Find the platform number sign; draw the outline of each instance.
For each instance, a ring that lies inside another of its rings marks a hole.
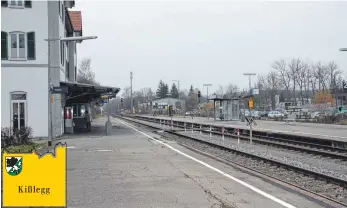
[[[346,91],[347,89],[347,83],[344,79],[343,84],[343,90]]]

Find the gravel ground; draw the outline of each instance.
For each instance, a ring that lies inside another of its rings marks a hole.
[[[214,135],[210,138],[208,134],[201,134],[198,132],[191,133],[193,132],[187,128],[187,132],[183,131],[178,133],[199,139],[222,145],[227,147],[260,156],[264,157],[278,161],[287,163],[291,165],[320,173],[342,179],[347,181],[347,161],[343,161],[338,159],[334,159],[328,158],[324,156],[315,155],[303,152],[293,150],[289,150],[272,146],[263,145],[259,144],[250,144],[245,141],[240,140],[240,144],[237,143],[237,139],[229,138],[225,137],[224,141],[220,136]],[[171,127],[145,121],[140,121],[148,124],[162,128],[171,129]]]
[[[209,135],[199,134],[199,132],[194,133],[188,132],[181,132],[181,134],[207,141],[234,149],[249,153],[289,164],[298,167],[310,170],[321,173],[326,175],[330,175],[347,181],[347,162],[341,160],[328,158],[297,151],[287,150],[270,146],[255,144],[250,144],[244,141],[240,141],[239,146],[236,139],[226,138],[224,140],[219,136],[212,136],[210,139]]]
[[[165,133],[161,133],[165,139],[173,140],[177,142],[216,156],[222,158],[235,162],[239,164],[268,175],[296,185],[319,194],[323,195],[341,202],[347,204],[347,189],[335,184],[328,183],[322,180],[296,172],[292,170],[288,170],[284,168],[275,166],[269,163],[252,158],[239,155],[233,153],[209,146],[200,142],[194,141],[181,137],[175,136]]]
[[[165,133],[158,133],[166,139],[172,140],[177,142],[205,152],[237,163],[271,176],[296,185],[316,193],[323,195],[341,202],[347,204],[347,189],[335,184],[327,183],[326,181],[309,176],[303,174],[292,170],[288,170],[284,168],[275,166],[269,163],[249,157],[247,157],[222,150],[203,143]],[[305,164],[306,161],[312,162],[314,160],[323,160],[319,156],[306,154],[305,162],[298,162],[294,160],[305,156],[300,153],[286,150],[286,151],[263,145],[251,145],[244,142],[237,146],[237,140],[229,139],[227,138],[223,141],[220,136],[214,136],[210,139],[208,135],[202,135],[198,132],[191,133],[191,130],[186,132],[182,131],[182,134],[201,139],[221,145],[269,158],[301,167],[326,174],[332,173],[336,174],[334,176],[338,175],[342,178],[347,175],[341,175],[347,170],[342,167],[337,169],[341,169],[342,171],[338,173],[334,171],[328,170],[328,173],[324,172],[326,167],[325,165],[323,172],[321,167],[314,166],[311,164]],[[346,169],[346,162],[334,160],[329,160],[325,158],[328,161],[318,161],[318,164],[329,163],[335,164],[336,167],[340,165],[335,163],[341,163]],[[160,125],[144,121],[141,122],[155,126],[160,127]],[[277,153],[281,153],[285,155],[278,155]],[[167,129],[171,129],[171,127],[166,127]],[[162,125],[161,128],[165,128]]]

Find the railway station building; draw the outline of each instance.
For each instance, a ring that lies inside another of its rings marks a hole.
[[[65,133],[64,118],[64,110],[66,106],[70,105],[74,102],[83,102],[90,103],[99,99],[101,93],[119,93],[119,88],[88,85],[80,84],[76,82],[77,72],[77,44],[82,44],[82,41],[71,41],[67,42],[59,41],[52,41],[50,45],[50,56],[48,56],[48,42],[44,39],[51,38],[78,37],[83,35],[82,24],[82,16],[80,11],[70,11],[71,8],[75,7],[75,1],[18,1],[1,1],[1,18],[2,20],[1,33],[1,116],[2,128],[7,127],[15,130],[24,127],[32,127],[34,137],[47,137],[49,126],[51,124],[53,137],[57,137]],[[62,92],[53,94],[49,99],[48,94],[48,90],[54,88],[59,88]],[[49,125],[49,102],[52,110],[51,123]],[[48,79],[48,63],[50,63],[51,72]],[[51,82],[51,86],[47,83],[50,78]]]

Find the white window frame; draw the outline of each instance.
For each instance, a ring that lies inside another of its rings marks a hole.
[[[11,8],[17,8],[24,9],[25,7],[25,1],[23,0],[8,0],[8,7]],[[17,3],[14,5],[12,5],[11,2],[14,1]],[[22,6],[20,6],[19,7],[18,2],[22,2]]]
[[[14,31],[16,32],[9,32],[8,39],[9,42],[8,47],[9,54],[8,55],[10,61],[16,61],[21,60],[26,61],[27,59],[27,52],[28,48],[27,41],[27,33],[18,31]],[[24,42],[25,46],[24,51],[25,55],[24,58],[19,57],[19,34],[23,34],[24,36]],[[12,57],[12,35],[15,34],[17,39],[17,57]]]
[[[14,92],[10,92],[10,125],[11,133],[12,135],[13,121],[13,103],[18,103],[18,112],[20,112],[20,103],[24,103],[24,111],[25,121],[24,119],[25,125],[23,126],[28,127],[28,111],[27,96],[28,96],[27,92],[23,91],[12,91]],[[24,94],[26,95],[26,99],[24,100],[12,100],[12,95],[16,95],[14,94],[20,94],[20,95]],[[20,127],[20,119],[18,119],[18,127]]]

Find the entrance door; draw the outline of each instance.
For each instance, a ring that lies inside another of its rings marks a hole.
[[[26,127],[27,123],[26,122],[26,101],[20,100],[12,100],[11,103],[11,122],[14,131],[18,130],[23,127]]]

